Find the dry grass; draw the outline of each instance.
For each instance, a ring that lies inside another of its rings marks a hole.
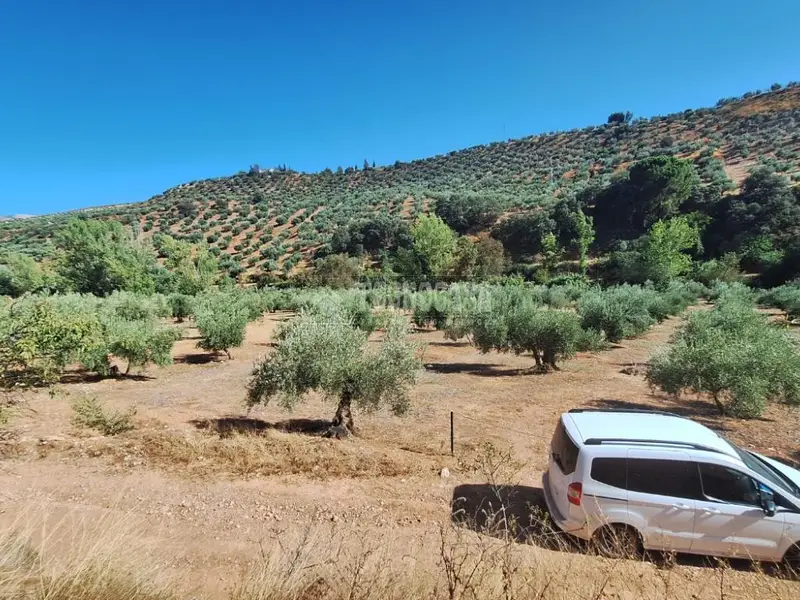
[[[357,440],[340,441],[275,431],[226,435],[222,436],[207,432],[183,432],[166,430],[140,432],[134,437],[128,436],[125,440],[99,439],[70,442],[72,452],[91,457],[108,456],[118,463],[149,465],[184,477],[201,478],[216,476],[242,478],[261,477],[273,475],[304,475],[315,479],[389,477],[408,476],[426,469],[433,471],[434,467],[413,453],[379,447]]]
[[[150,555],[151,549],[142,544],[131,544],[136,538],[130,519],[90,519],[73,514],[60,520],[28,514],[0,530],[0,597],[4,600],[170,600],[178,598],[168,590],[170,585],[156,583],[161,578]],[[50,513],[50,507],[41,513]]]
[[[519,544],[498,515],[489,520],[495,525],[479,534],[466,527],[443,525],[437,539],[405,541],[373,536],[363,539],[338,526],[307,528],[294,534],[284,531],[260,543],[258,555],[231,591],[219,597],[234,600],[485,600],[638,598],[644,600],[755,598],[787,599],[796,597],[797,584],[761,574],[734,572],[721,563],[715,568],[706,568],[699,578],[689,570],[625,559],[610,559],[571,554],[569,560],[553,560],[553,554],[535,548],[542,540],[529,540],[532,544]],[[0,528],[0,599],[11,600],[203,600],[211,597],[195,590],[188,591],[185,580],[165,578],[158,568],[157,541],[144,545],[129,514],[115,520],[82,518],[71,515],[59,521],[29,517]],[[565,545],[564,553],[575,550]]]

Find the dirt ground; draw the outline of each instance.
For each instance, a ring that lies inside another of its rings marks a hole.
[[[213,360],[196,347],[196,332],[188,326],[175,351],[175,364],[165,369],[150,368],[142,378],[96,381],[78,380],[60,385],[54,397],[41,393],[28,396],[28,407],[13,421],[20,438],[0,461],[0,527],[45,511],[53,519],[78,515],[99,522],[119,518],[131,524],[136,541],[154,544],[154,560],[163,574],[179,579],[188,591],[201,589],[205,598],[223,598],[265,546],[308,527],[321,531],[333,528],[357,543],[373,542],[434,562],[441,526],[450,526],[454,498],[465,498],[465,510],[475,512],[493,498],[487,484],[492,477],[514,485],[516,507],[540,503],[541,472],[546,468],[548,443],[559,414],[572,407],[651,407],[680,412],[716,428],[736,442],[787,461],[800,461],[800,412],[772,406],[762,419],[746,422],[716,418],[710,401],[688,398],[677,401],[651,392],[642,376],[649,354],[665,343],[681,319],[668,320],[640,339],[628,340],[609,351],[581,355],[564,363],[561,371],[544,375],[530,373],[531,358],[481,353],[465,343],[448,342],[438,332],[417,332],[413,336],[425,344],[424,369],[413,391],[412,413],[401,418],[386,414],[355,414],[359,437],[337,442],[307,434],[318,419],[330,419],[336,406],[314,396],[290,414],[277,405],[247,412],[243,402],[246,380],[255,360],[268,351],[275,324],[291,316],[277,313],[249,326],[244,346],[234,351],[234,360]],[[800,597],[800,585],[755,572],[746,565],[731,570],[722,588],[711,580],[714,570],[700,560],[686,559],[676,567],[680,581],[669,597],[708,598]],[[73,427],[70,400],[84,395],[96,396],[115,409],[136,405],[135,430],[110,439]],[[524,543],[519,550],[541,562],[590,581],[608,576],[599,558]],[[638,586],[631,587],[630,575],[607,586],[600,598],[645,597],[641,592],[663,579],[659,566],[645,562],[630,565]],[[454,412],[455,456],[450,455],[449,423]]]

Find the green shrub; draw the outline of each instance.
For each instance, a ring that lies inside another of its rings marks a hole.
[[[710,395],[721,415],[728,414],[744,418],[753,418],[761,415],[767,402],[779,401],[791,404],[800,404],[800,354],[796,340],[783,329],[769,322],[768,317],[755,311],[753,307],[734,295],[713,310],[693,312],[686,326],[676,333],[668,350],[653,357],[648,366],[647,379],[652,385],[677,396],[684,391]]]
[[[136,412],[135,406],[123,412],[107,412],[100,401],[95,397],[86,396],[75,401],[72,406],[74,413],[72,419],[73,425],[97,430],[107,436],[112,436],[132,430],[134,426],[132,419]]]
[[[800,285],[796,284],[786,284],[762,293],[758,301],[762,305],[779,308],[786,312],[788,318],[793,319],[800,317]]]
[[[625,285],[603,291],[588,292],[582,296],[578,303],[578,313],[581,318],[581,324],[584,329],[592,329],[603,333],[608,341],[615,343],[625,338],[635,337],[647,331],[657,320],[651,312],[653,308],[653,297],[643,292],[642,288]]]

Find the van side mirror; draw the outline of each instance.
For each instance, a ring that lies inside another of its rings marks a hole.
[[[772,491],[760,486],[759,492],[760,504],[766,516],[771,517],[775,516],[776,512],[776,505]]]

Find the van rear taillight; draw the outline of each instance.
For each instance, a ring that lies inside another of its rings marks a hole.
[[[567,498],[569,503],[577,506],[581,506],[582,492],[582,483],[578,482],[569,484],[567,492]]]

